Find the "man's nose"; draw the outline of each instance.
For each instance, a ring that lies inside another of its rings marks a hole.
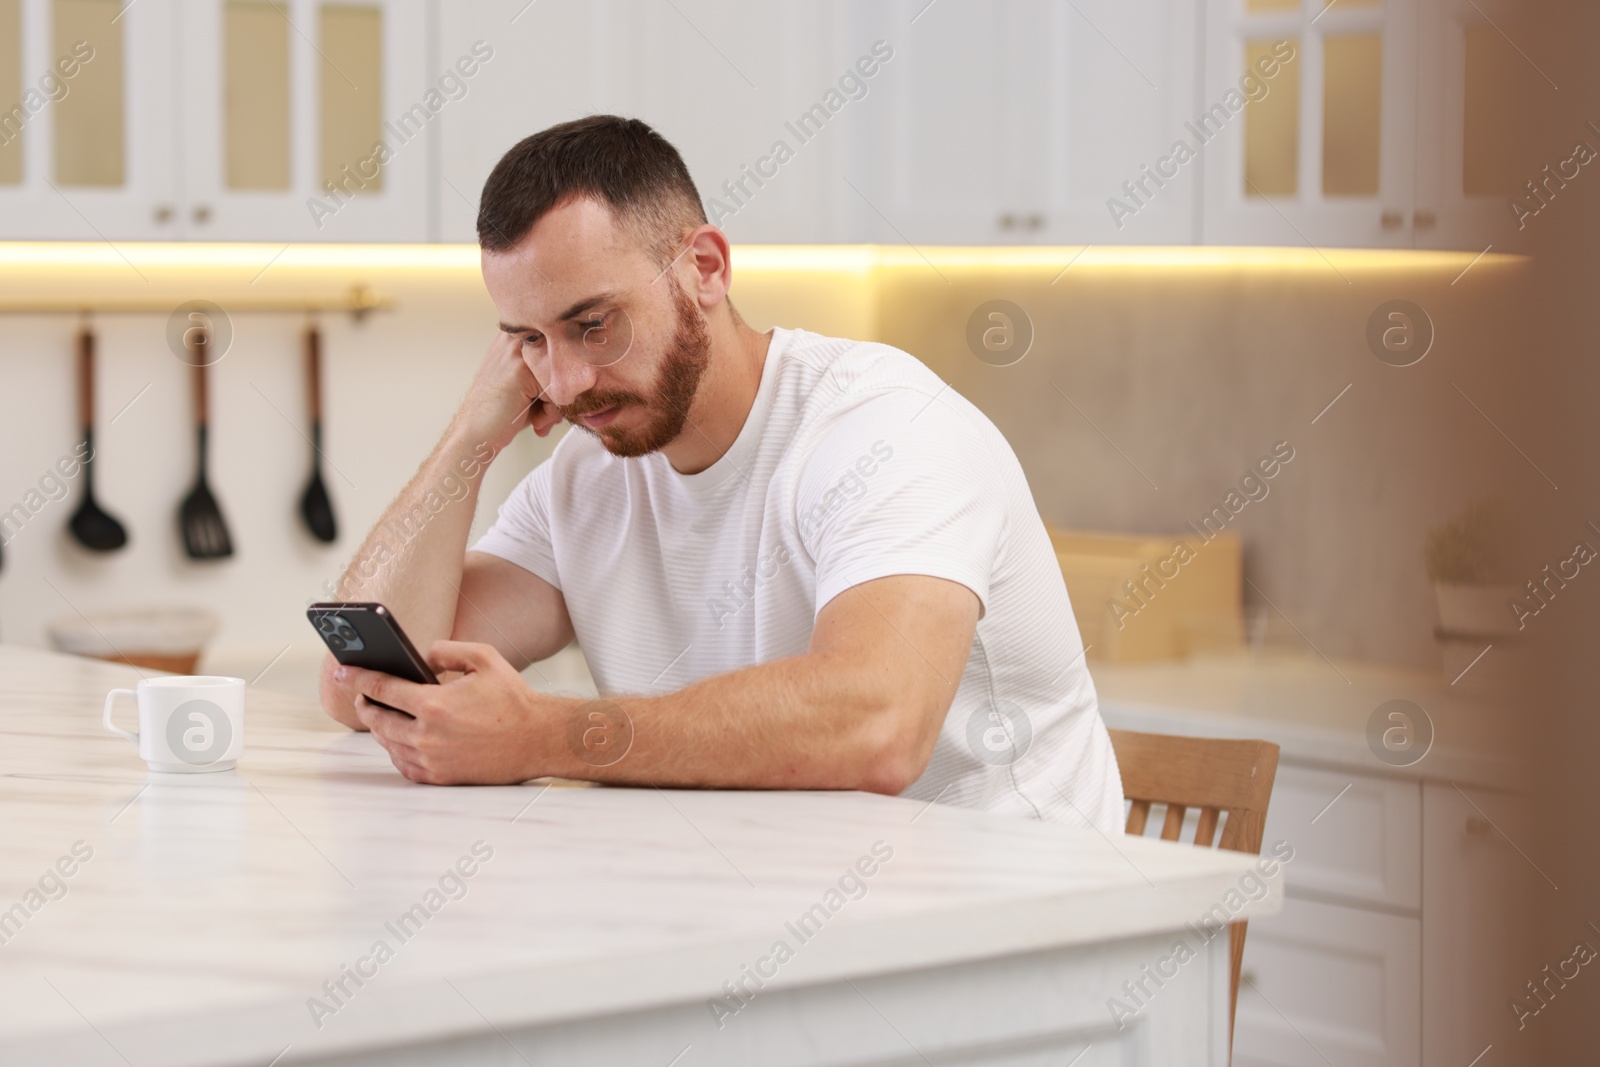
[[[568,406],[579,396],[593,387],[597,377],[596,368],[582,359],[577,346],[567,342],[551,343],[544,383],[544,398],[558,406]]]

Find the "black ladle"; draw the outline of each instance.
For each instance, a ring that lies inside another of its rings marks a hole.
[[[185,331],[185,343],[194,371],[194,397],[198,459],[196,483],[180,504],[179,521],[185,552],[193,560],[225,559],[233,554],[231,538],[220,508],[208,485],[206,476],[208,416],[207,403],[207,364],[211,358],[209,354],[209,330],[197,324]]]
[[[92,475],[93,467],[94,383],[95,335],[86,323],[78,334],[78,375],[80,411],[84,442],[82,465],[84,496],[79,506],[69,520],[69,529],[72,535],[83,547],[95,552],[108,552],[124,548],[128,539],[124,526],[115,518],[103,510],[95,500]]]
[[[316,323],[307,326],[305,341],[312,451],[310,479],[300,499],[301,515],[312,536],[325,544],[337,540],[337,525],[332,506],[321,473],[322,455],[320,369],[320,333]]]

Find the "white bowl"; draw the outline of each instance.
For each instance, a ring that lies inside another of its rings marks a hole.
[[[54,620],[46,625],[47,635],[53,647],[63,652],[98,658],[145,654],[180,656],[199,653],[221,624],[218,616],[205,609],[171,606],[75,615]]]

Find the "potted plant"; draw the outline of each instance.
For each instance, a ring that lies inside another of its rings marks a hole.
[[[1427,535],[1424,552],[1427,572],[1435,591],[1441,637],[1498,637],[1514,633],[1516,620],[1508,605],[1517,597],[1517,588],[1507,580],[1506,565],[1508,525],[1504,510],[1497,501],[1471,502],[1459,516],[1432,529]]]

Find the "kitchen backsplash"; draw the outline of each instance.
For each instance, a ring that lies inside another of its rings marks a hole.
[[[921,263],[908,255],[864,275],[859,262],[780,270],[777,252],[735,249],[734,302],[755,328],[782,325],[886,341],[912,351],[995,420],[1018,451],[1043,515],[1060,528],[1175,534],[1209,516],[1243,539],[1246,607],[1284,616],[1321,653],[1427,667],[1437,665],[1430,592],[1420,557],[1425,529],[1484,491],[1526,480],[1523,461],[1490,422],[1512,428],[1520,415],[1496,408],[1494,356],[1515,346],[1495,306],[1514,297],[1520,271],[1516,263],[1482,263],[1452,285],[1459,263],[1399,267],[1391,260],[1206,265],[1080,261],[1008,267]],[[306,602],[323,597],[389,499],[414,471],[453,411],[495,329],[495,315],[474,269],[366,273],[395,309],[355,322],[345,315],[323,315],[324,475],[339,522],[339,541],[324,547],[305,533],[296,510],[310,468],[300,314],[232,313],[233,345],[211,373],[211,484],[232,528],[236,557],[198,565],[182,557],[174,513],[195,475],[189,370],[169,349],[162,315],[98,314],[99,363],[96,495],[131,531],[128,548],[104,557],[84,553],[63,532],[82,486],[54,472],[78,445],[72,315],[0,318],[0,374],[14,417],[0,425],[0,510],[30,498],[44,503],[6,537],[0,581],[0,640],[39,646],[49,618],[147,604],[197,603],[223,616],[211,662],[244,674],[252,663],[314,663],[320,649],[302,614]],[[1426,307],[1438,333],[1425,360],[1405,369],[1381,361],[1367,345],[1367,322],[1379,305],[1403,297]],[[1026,356],[1007,366],[968,342],[993,300],[1010,301],[1033,336]],[[492,521],[495,506],[552,445],[526,433],[492,465],[474,530]],[[1252,473],[1271,454],[1282,462],[1271,480]]]

